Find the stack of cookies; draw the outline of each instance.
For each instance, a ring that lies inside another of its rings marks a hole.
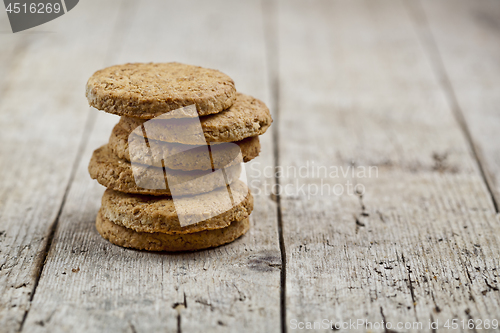
[[[87,83],[86,95],[90,105],[100,110],[121,116],[111,135],[108,143],[94,151],[88,168],[91,177],[107,188],[102,198],[102,204],[96,219],[97,231],[115,245],[153,251],[187,251],[215,247],[235,240],[249,230],[249,216],[253,208],[253,198],[245,182],[246,177],[242,163],[252,160],[260,153],[259,137],[273,123],[269,111],[264,103],[250,96],[237,92],[232,78],[216,70],[177,63],[136,63],[109,67],[94,73]]]

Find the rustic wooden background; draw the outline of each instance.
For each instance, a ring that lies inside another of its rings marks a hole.
[[[71,12],[54,21],[25,32],[12,34],[4,11],[0,17],[0,332],[162,332],[293,332],[292,322],[365,320],[424,324],[422,331],[434,331],[427,323],[439,321],[439,332],[447,320],[500,320],[500,74],[500,2],[495,0],[467,1],[450,0],[252,1],[116,1],[82,0]],[[238,89],[264,100],[271,108],[276,122],[262,140],[262,154],[248,170],[255,184],[318,184],[319,178],[300,179],[261,173],[277,166],[303,166],[307,161],[326,166],[377,166],[378,177],[354,179],[350,176],[325,179],[331,185],[348,181],[365,185],[365,195],[309,196],[299,193],[257,194],[251,232],[232,244],[212,250],[173,255],[126,250],[112,245],[100,237],[93,226],[103,188],[88,177],[87,166],[92,150],[106,142],[117,117],[88,108],[84,93],[85,81],[96,69],[123,62],[175,60],[219,69],[233,77]],[[417,332],[413,328],[372,331]],[[470,331],[495,331],[484,326]],[[364,327],[339,331],[370,331]]]

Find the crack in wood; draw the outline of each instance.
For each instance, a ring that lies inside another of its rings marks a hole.
[[[278,34],[276,23],[277,21],[277,5],[276,1],[261,1],[261,10],[263,17],[263,30],[266,32],[265,37],[265,45],[267,58],[266,60],[269,71],[269,78],[271,90],[271,110],[275,110],[273,116],[275,120],[275,124],[271,129],[273,140],[274,168],[277,169],[280,164],[279,145],[280,104],[280,92],[279,61],[277,44]],[[277,209],[277,216],[279,243],[281,256],[280,291],[280,315],[281,333],[287,333],[286,315],[286,252],[283,227],[283,223],[281,203],[281,196],[278,194],[271,198],[276,203]],[[279,173],[275,172],[274,183],[279,186],[280,182]]]
[[[183,296],[183,302],[177,302],[172,305],[172,308],[176,310],[177,312],[177,332],[180,333],[182,332],[182,314],[181,316],[182,310],[187,308],[187,303],[186,294],[184,291]],[[195,301],[196,302],[200,303],[201,302]]]
[[[75,177],[77,169],[80,163],[83,153],[88,141],[90,133],[94,124],[96,117],[95,113],[89,113],[86,120],[82,137],[78,146],[77,153],[72,165],[71,172],[55,219],[48,231],[47,241],[44,250],[38,254],[36,261],[38,269],[36,271],[33,286],[30,293],[29,304],[33,301],[34,296],[36,292],[47,257],[51,249],[54,236],[56,232],[62,212]],[[29,307],[25,312],[21,321],[19,331],[22,331],[29,311]]]
[[[380,312],[384,325],[384,332],[387,333],[399,333],[396,331],[388,328],[386,324],[387,322],[382,306],[380,306]]]
[[[207,306],[210,308],[210,311],[214,311],[215,307],[210,303],[207,301],[201,299],[198,299],[194,300],[194,302],[202,305]]]
[[[490,284],[488,280],[489,279],[484,278],[486,279],[484,279],[485,283],[489,289],[488,291],[499,291],[499,288],[495,286]]]
[[[137,333],[137,331],[135,327],[130,320],[129,322],[128,320],[128,323],[132,333]]]
[[[408,285],[407,283],[407,285],[410,292],[411,297],[413,304],[413,308],[415,316],[415,317],[418,321],[418,318],[416,308],[416,303],[417,305],[414,289],[413,282],[411,278],[411,272],[410,265],[406,264],[406,260],[404,255],[402,252],[401,256],[403,263],[404,266],[407,272]]]
[[[359,206],[360,204],[361,212],[358,214],[353,214],[353,217],[355,221],[355,233],[358,234],[360,226],[361,227],[366,227],[366,223],[361,220],[366,220],[371,215],[367,212],[366,207],[363,201],[363,195],[361,192],[357,191],[355,193],[358,198]]]
[[[50,315],[45,319],[39,320],[34,322],[34,324],[38,325],[42,327],[46,326],[44,325],[50,322],[53,316],[56,311],[54,310],[55,311],[51,311]]]
[[[436,313],[440,313],[441,312],[441,308],[438,305],[436,301],[435,296],[433,290],[430,291],[430,292],[434,305],[434,310]]]
[[[468,308],[466,309],[464,310],[466,311],[464,311],[468,319],[469,320],[473,320],[471,321],[475,322],[470,312],[470,309]],[[472,328],[470,328],[473,332],[477,333],[477,331],[475,325],[475,323]]]
[[[436,333],[437,331],[437,329],[435,327],[431,326],[431,331],[432,333]],[[434,318],[432,314],[430,314],[430,318],[431,322],[434,322]]]

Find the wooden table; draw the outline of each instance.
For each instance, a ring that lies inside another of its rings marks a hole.
[[[343,332],[386,332],[449,331],[454,319],[459,331],[493,331],[491,320],[500,320],[500,276],[500,2],[493,0],[469,1],[442,0],[404,1],[387,0],[313,1],[147,1],[85,0],[63,17],[25,32],[12,34],[4,11],[0,16],[0,332],[26,332],[293,332],[309,323],[325,332],[323,319],[334,323]],[[175,60],[219,69],[233,77],[238,89],[264,100],[271,107],[275,123],[262,139],[262,155],[246,168],[256,197],[251,232],[232,244],[212,250],[172,255],[128,250],[112,245],[99,236],[93,225],[104,189],[90,178],[86,169],[92,151],[105,142],[118,118],[89,108],[83,93],[86,80],[95,70],[117,63]],[[337,193],[317,193],[319,186],[337,188]],[[372,175],[359,175],[360,169],[372,167]],[[350,172],[330,174],[335,169]],[[350,183],[357,191],[347,192]]]

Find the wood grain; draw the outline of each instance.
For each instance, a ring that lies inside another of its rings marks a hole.
[[[6,41],[5,48],[14,58],[4,60],[13,67],[2,69],[7,75],[0,103],[0,142],[0,181],[2,185],[0,189],[0,327],[6,332],[19,330],[29,306],[43,263],[46,250],[66,192],[85,132],[88,113],[85,101],[82,94],[85,77],[91,74],[93,69],[102,63],[112,29],[88,29],[93,25],[106,17],[112,22],[115,17],[113,3],[107,2],[99,13],[84,12],[78,21],[71,22],[62,18],[47,24],[43,29],[53,29],[54,33],[37,32],[38,28],[17,39],[1,35],[1,40]],[[101,35],[106,43],[93,43],[97,34]],[[87,57],[80,57],[83,51],[88,52]],[[24,45],[14,45],[19,42]]]
[[[281,187],[289,186],[289,192],[282,191],[281,203],[286,254],[286,323],[290,331],[294,318],[299,322],[329,320],[343,322],[360,320],[372,322],[392,322],[392,330],[400,332],[433,331],[428,326],[429,321],[439,320],[441,330],[447,319],[494,319],[500,312],[498,292],[498,259],[500,234],[493,204],[466,138],[454,116],[441,83],[429,63],[427,51],[422,45],[413,18],[403,2],[378,1],[296,1],[279,3],[278,31],[279,95],[279,165],[299,167],[307,164],[328,167],[377,167],[378,173],[369,177],[353,174],[326,177],[310,174],[302,177],[284,173],[280,178]],[[314,195],[313,191],[323,185],[342,185],[347,192],[347,181],[365,186],[365,195]],[[397,322],[411,325],[405,329],[397,328]],[[363,324],[357,331],[370,331]],[[422,322],[422,330],[417,329],[415,322]],[[300,185],[306,186],[305,194],[300,191]]]
[[[267,196],[255,194],[255,208],[251,218],[252,226],[247,235],[227,246],[205,251],[172,255],[129,250],[117,247],[102,239],[95,230],[94,223],[104,189],[88,177],[87,166],[92,150],[106,142],[117,117],[99,113],[67,198],[24,329],[28,332],[67,330],[74,332],[99,331],[139,332],[152,331],[202,331],[206,332],[233,331],[279,331],[280,266],[281,262],[278,241],[275,202]],[[122,41],[109,57],[109,63],[119,63],[141,61],[181,61],[219,69],[233,77],[238,89],[267,101],[268,95],[266,56],[264,45],[262,15],[260,3],[256,1],[238,3],[225,1],[207,2],[199,1],[173,2],[151,1],[131,9]],[[262,153],[247,169],[250,179],[258,184],[262,182],[272,183],[273,179],[259,174],[264,168],[273,166],[272,136],[268,134],[261,137]]]
[[[500,100],[500,64],[498,60],[500,56],[500,7],[497,1],[480,1],[476,2],[462,1],[453,2],[449,1],[425,1],[415,11],[421,10],[424,16],[419,25],[427,25],[428,34],[425,36],[435,45],[434,56],[441,63],[443,71],[443,79],[448,81],[455,107],[466,128],[470,133],[471,139],[489,184],[490,190],[495,199],[497,211],[499,211],[500,199],[500,145],[497,138],[500,131],[500,114],[498,107]],[[448,9],[453,5],[453,11]]]
[[[295,331],[293,321],[323,324],[323,318],[338,323],[361,320],[362,324],[348,330],[367,332],[432,332],[429,323],[439,321],[440,332],[447,320],[500,320],[499,267],[500,239],[498,210],[500,166],[498,139],[499,9],[496,1],[398,1],[392,0],[232,1],[86,1],[59,19],[20,34],[11,34],[5,14],[0,14],[0,189],[0,332],[137,332],[150,331],[257,332]],[[246,167],[256,200],[250,233],[230,245],[211,250],[171,255],[122,249],[107,242],[95,231],[94,222],[104,189],[88,176],[87,165],[93,150],[106,142],[118,117],[88,109],[83,88],[88,77],[96,70],[108,65],[136,61],[179,61],[219,69],[233,77],[239,90],[257,97],[273,107],[275,125],[261,139],[262,155]],[[276,188],[273,170],[276,162],[280,171]],[[355,184],[366,191],[362,195],[353,190]],[[392,327],[380,328],[380,321],[390,322]],[[349,193],[331,194],[341,189]]]

